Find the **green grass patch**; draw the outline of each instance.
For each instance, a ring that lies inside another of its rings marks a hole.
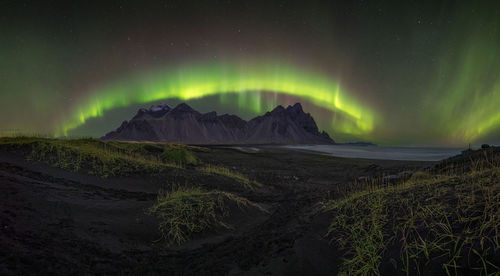
[[[177,145],[167,145],[164,149],[160,156],[161,159],[166,162],[174,162],[178,164],[187,165],[197,165],[201,164],[201,162],[194,153],[188,150],[185,146]]]
[[[148,210],[147,214],[153,215],[160,219],[159,229],[162,235],[162,239],[171,244],[181,244],[191,239],[193,235],[211,230],[224,229],[233,229],[231,225],[225,222],[225,218],[231,215],[231,210],[230,206],[233,205],[242,210],[252,207],[265,212],[260,206],[234,194],[221,191],[205,191],[199,188],[189,188],[181,187],[169,192],[160,191],[158,195],[157,203]]]
[[[181,166],[188,165],[198,165],[202,163],[200,159],[196,155],[193,151],[207,151],[207,149],[199,147],[178,144],[166,143],[145,143],[129,142],[109,141],[107,143],[135,154],[154,156],[158,159],[166,163],[173,163],[177,164]]]
[[[233,179],[237,181],[243,185],[245,189],[250,190],[254,190],[257,188],[262,186],[261,184],[255,181],[251,180],[246,176],[238,172],[234,171],[231,170],[225,167],[219,166],[210,165],[206,165],[198,169],[201,171],[205,173],[218,175],[227,177]]]

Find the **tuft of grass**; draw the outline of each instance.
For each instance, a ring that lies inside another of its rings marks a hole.
[[[340,274],[351,275],[379,275],[378,268],[382,259],[382,254],[385,249],[384,238],[382,231],[384,225],[387,221],[386,213],[384,212],[385,204],[385,199],[379,195],[367,197],[368,203],[363,197],[348,204],[341,204],[336,207],[338,212],[330,226],[327,235],[332,236],[332,240],[338,243],[342,248],[347,249],[346,256],[340,270]],[[372,207],[368,209],[361,207],[367,203]]]
[[[170,192],[159,190],[157,201],[146,213],[155,216],[160,219],[159,229],[163,240],[170,244],[181,244],[192,238],[194,234],[205,232],[209,230],[226,229],[234,228],[223,220],[230,215],[231,209],[229,205],[234,204],[241,210],[252,207],[265,212],[260,206],[234,194],[221,191],[205,191],[199,188],[194,188],[180,187]]]
[[[177,164],[188,165],[197,165],[201,164],[201,160],[198,159],[194,153],[188,150],[185,146],[177,145],[167,145],[164,149],[160,157],[163,161],[168,162],[173,162]]]
[[[420,182],[424,182],[430,180],[431,180],[436,177],[434,176],[428,172],[423,171],[420,171],[413,173],[409,180],[409,182],[414,182],[412,183]]]
[[[250,180],[248,177],[238,172],[233,171],[227,168],[221,166],[207,165],[200,168],[201,171],[210,174],[212,174],[224,176],[235,180],[242,184],[243,184],[244,188],[248,190],[254,190],[258,187],[259,187],[263,186],[261,184],[255,181]]]
[[[403,273],[407,275],[426,275],[440,272],[449,275],[466,274],[489,275],[500,272],[500,186],[499,167],[489,169],[485,168],[479,171],[470,170],[466,173],[451,175],[439,175],[426,172],[414,173],[411,178],[401,184],[364,190],[349,194],[344,198],[329,202],[324,205],[324,210],[332,212],[334,217],[328,230],[327,236],[344,251],[344,260],[340,268],[341,274],[352,275],[379,275],[382,264],[394,264],[392,272],[385,266],[384,273]]]

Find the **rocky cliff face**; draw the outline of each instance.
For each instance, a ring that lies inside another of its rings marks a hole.
[[[195,144],[239,144],[243,143],[250,144],[334,144],[333,140],[324,132],[319,132],[316,124],[311,115],[303,111],[302,106],[298,103],[293,106],[284,107],[280,106],[262,116],[257,117],[247,122],[237,116],[225,114],[219,116],[214,112],[202,114],[184,103],[180,104],[174,108],[163,103],[148,109],[140,109],[137,114],[129,121],[124,121],[119,128],[105,135],[102,139],[107,140],[159,141]]]

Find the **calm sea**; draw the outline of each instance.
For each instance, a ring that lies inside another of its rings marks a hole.
[[[311,151],[338,157],[355,158],[377,159],[388,160],[426,161],[438,161],[461,153],[465,149],[457,148],[413,147],[393,147],[371,146],[360,146],[338,145],[288,145],[290,146],[283,146],[291,149]]]

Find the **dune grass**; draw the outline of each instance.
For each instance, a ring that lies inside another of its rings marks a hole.
[[[242,210],[249,208],[256,208],[265,212],[260,206],[234,194],[216,190],[212,191],[205,191],[199,188],[179,187],[169,192],[161,190],[158,195],[157,203],[148,210],[147,214],[155,216],[160,219],[159,229],[163,240],[170,244],[181,244],[191,239],[195,234],[220,229],[231,229],[234,227],[226,222],[224,219],[231,215],[231,210],[230,206],[233,205]]]
[[[465,274],[486,275],[499,275],[500,267],[500,168],[495,166],[478,170],[470,170],[466,173],[445,175],[421,172],[415,174],[409,179],[398,185],[371,188],[349,194],[344,198],[326,203],[323,209],[332,213],[333,219],[327,234],[334,244],[344,250],[344,259],[340,268],[340,275],[380,275],[381,270],[387,273],[391,271],[408,275],[426,275],[438,273],[449,275]]]
[[[164,144],[130,143],[112,141],[108,142],[92,139],[55,139],[32,137],[17,137],[13,138],[0,138],[0,149],[23,154],[30,160],[43,162],[55,167],[76,171],[81,171],[86,173],[103,177],[116,176],[125,176],[133,174],[153,174],[158,173],[169,167],[181,168],[186,164],[199,164],[197,157],[191,152],[187,146]]]
[[[180,145],[173,145],[171,144],[164,147],[163,151],[160,156],[161,160],[165,162],[170,162],[174,161],[178,164],[185,165],[195,165],[193,166],[199,165],[202,163],[193,152],[187,149],[186,146]]]
[[[186,165],[198,165],[202,163],[193,151],[204,150],[199,147],[178,144],[166,143],[147,143],[129,142],[107,141],[105,143],[112,145],[127,152],[136,155],[147,156],[161,162],[172,164],[172,163],[182,167]]]
[[[56,139],[37,137],[5,137],[0,139],[0,150],[9,151],[24,155],[29,160],[43,162],[55,167],[77,172],[81,172],[106,178],[120,176],[158,174],[169,168],[185,168],[189,165],[206,174],[212,174],[230,178],[243,185],[246,190],[253,190],[261,185],[260,184],[239,173],[223,167],[210,165],[199,167],[203,163],[193,151],[207,151],[203,148],[169,143],[143,143],[135,142],[103,141],[91,138],[79,139]]]
[[[245,189],[253,191],[257,188],[262,186],[259,182],[251,180],[246,176],[238,172],[234,171],[231,170],[225,167],[219,166],[209,165],[205,165],[207,166],[200,167],[199,170],[205,173],[218,175],[226,177],[233,179],[242,184]]]

